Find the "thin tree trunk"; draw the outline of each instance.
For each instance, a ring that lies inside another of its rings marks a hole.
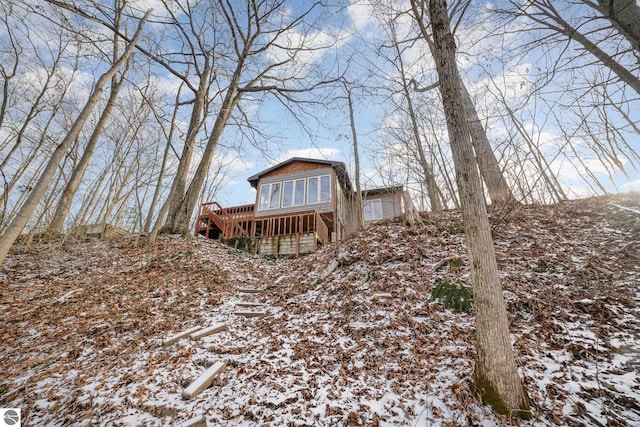
[[[175,107],[173,111],[169,132],[167,136],[167,141],[163,155],[163,157],[156,185],[145,223],[142,230],[147,233],[149,232],[152,224],[154,214],[162,189],[162,183],[165,174],[169,153],[171,149],[171,145],[173,140],[173,136],[176,128],[176,119],[179,107],[179,100],[183,85],[181,84],[176,95]]]
[[[518,374],[509,334],[507,314],[501,288],[494,248],[480,177],[477,171],[469,129],[469,123],[461,91],[460,77],[455,58],[455,45],[444,0],[429,0],[429,9],[434,40],[434,57],[439,78],[441,92],[456,172],[456,177],[461,200],[467,250],[470,262],[476,315],[476,360],[473,378],[473,386],[482,396],[483,400],[499,413],[530,419],[529,400]]]
[[[116,98],[124,80],[124,74],[119,81],[112,79],[111,93],[106,105],[91,135],[79,162],[73,171],[70,178],[63,191],[48,229],[48,232],[60,234],[62,231],[64,222],[69,213],[73,199],[82,181],[96,147],[98,140],[102,134],[108,119],[115,105]]]
[[[443,210],[438,195],[438,190],[432,166],[427,160],[417,120],[416,114],[411,97],[409,89],[409,82],[407,82],[402,55],[397,40],[393,44],[396,51],[397,59],[399,68],[403,94],[406,101],[413,135],[418,153],[421,166],[423,170],[424,181],[426,184],[431,211],[438,211]],[[395,38],[395,29],[392,30]]]
[[[357,135],[354,114],[351,89],[347,87],[347,98],[350,116],[350,125],[351,129],[354,154],[355,170],[356,198],[356,209],[355,209],[357,228],[359,229],[364,227],[364,210],[361,184],[360,179],[360,161],[359,156]]]
[[[489,197],[493,205],[503,205],[512,200],[512,194],[488,139],[486,132],[482,124],[465,84],[461,81],[461,89],[462,99],[467,115],[471,137],[480,173],[489,193]]]
[[[567,197],[560,183],[551,168],[549,163],[543,154],[527,132],[523,125],[511,109],[507,105],[504,101],[504,106],[515,128],[521,136],[526,142],[538,168],[543,177],[545,182],[557,201],[567,200]]]
[[[83,153],[79,162],[73,170],[70,178],[63,190],[47,232],[54,234],[58,234],[62,233],[64,222],[68,215],[75,195],[82,181],[94,152],[98,141],[103,132],[107,122],[115,105],[118,94],[124,82],[124,78],[128,69],[128,62],[127,62],[121,75],[119,81],[116,74],[111,79],[111,85],[109,98],[87,143]],[[113,50],[112,57],[114,62],[118,59],[119,36],[114,31],[113,40]],[[119,29],[121,13],[121,9],[117,9],[114,27]]]
[[[204,107],[207,101],[209,89],[209,77],[211,70],[210,57],[205,55],[205,62],[203,72],[200,78],[198,89],[195,94],[194,105],[191,114],[189,126],[177,170],[167,199],[169,203],[170,220],[176,216],[182,205],[191,164],[196,137],[208,113]],[[171,225],[167,224],[172,228],[173,221]]]
[[[489,192],[489,197],[493,205],[502,205],[513,201],[512,194],[490,144],[484,128],[480,120],[475,107],[463,81],[460,79],[462,101],[467,112],[468,128],[470,132],[472,142],[475,153],[475,159],[485,184]],[[425,8],[418,9],[417,0],[411,0],[412,9],[424,39],[427,43],[433,56],[435,57],[435,46],[429,35],[426,27],[422,19],[422,13],[419,12]]]
[[[118,71],[130,57],[142,33],[143,26],[151,12],[150,9],[141,20],[133,38],[118,61],[99,78],[87,102],[68,133],[60,144],[56,147],[43,172],[31,193],[13,220],[8,226],[5,232],[0,238],[0,264],[3,263],[11,247],[29,220],[43,196],[59,164],[72,142],[76,139],[101,96],[106,84]]]

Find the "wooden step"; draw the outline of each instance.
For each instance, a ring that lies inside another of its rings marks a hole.
[[[200,415],[184,422],[181,426],[182,427],[207,427],[206,417],[204,415]]]
[[[266,315],[266,312],[254,312],[246,311],[242,311],[240,312],[234,312],[233,314],[245,317],[246,318],[262,317],[262,316]]]
[[[244,308],[253,307],[260,307],[265,305],[261,303],[244,302],[240,302],[235,304],[236,307],[246,307]]]
[[[181,339],[186,337],[198,331],[203,329],[202,325],[192,328],[179,333],[171,337],[165,339],[162,344],[163,347],[167,347],[173,344]]]
[[[225,324],[219,323],[220,324],[215,324],[209,327],[202,329],[191,334],[190,337],[193,340],[199,339],[219,332],[226,330],[227,326]]]
[[[226,364],[222,362],[216,362],[204,372],[185,389],[183,390],[182,395],[183,399],[187,400],[191,399],[196,396],[212,384],[213,380],[223,372],[226,368]]]
[[[254,294],[262,292],[262,290],[261,289],[245,288],[239,288],[238,287],[237,292],[241,293],[245,293]]]

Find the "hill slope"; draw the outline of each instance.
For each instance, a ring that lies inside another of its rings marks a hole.
[[[416,230],[394,224],[371,227],[344,241],[297,260],[270,260],[243,254],[204,239],[163,238],[154,249],[134,246],[136,241],[72,243],[16,248],[0,271],[3,309],[0,390],[3,407],[22,407],[26,425],[172,425],[203,414],[210,425],[510,425],[517,422],[494,416],[469,389],[467,382],[474,366],[473,315],[454,313],[429,299],[435,278],[470,285],[458,213],[428,214],[426,227]],[[494,235],[517,359],[536,413],[535,425],[640,425],[640,328],[637,305],[640,276],[640,194],[568,202],[560,205],[525,207],[494,220]],[[181,398],[182,389],[216,361],[225,361],[228,369],[206,390],[188,402]],[[225,323],[226,331],[197,340],[183,339],[163,349],[161,340],[190,327]],[[238,311],[265,311],[265,317],[247,318],[233,314]],[[264,304],[254,309],[237,306],[244,301]],[[255,288],[260,293],[238,293],[239,288]],[[463,262],[442,263],[455,255]]]

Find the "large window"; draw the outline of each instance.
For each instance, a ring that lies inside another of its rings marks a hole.
[[[383,218],[382,209],[381,199],[376,199],[370,200],[365,201],[364,206],[364,217],[365,221],[379,220]]]
[[[300,179],[295,181],[295,190],[294,205],[304,205],[305,203],[305,179]]]
[[[262,210],[282,208],[327,202],[331,201],[331,175],[322,175],[322,176],[284,181],[260,185],[260,191],[258,203],[258,210]]]
[[[260,191],[259,206],[260,210],[268,209],[272,209],[280,207],[281,185],[283,184],[278,182],[279,183],[265,184],[261,185]]]
[[[327,202],[331,201],[331,179],[330,175],[324,175],[324,176],[308,178],[308,188],[307,203],[310,204],[318,203]]]
[[[269,208],[273,209],[274,208],[278,208],[280,205],[280,203],[281,183],[272,183],[271,186],[271,190]]]
[[[293,206],[304,205],[305,200],[304,199],[305,183],[305,179],[301,179],[293,181],[285,181],[283,187],[283,192],[282,207],[288,207]]]
[[[269,203],[270,189],[271,185],[269,184],[263,184],[260,189],[259,208],[261,210],[270,208],[269,207]]]

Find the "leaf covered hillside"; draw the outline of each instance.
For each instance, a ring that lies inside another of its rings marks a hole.
[[[640,267],[640,195],[632,193],[492,213],[493,232],[516,357],[535,412],[534,421],[516,421],[494,415],[468,387],[474,360],[474,315],[450,310],[430,298],[436,281],[471,286],[460,215],[454,211],[424,215],[425,226],[416,230],[397,223],[371,226],[345,240],[302,258],[272,260],[238,252],[206,239],[162,238],[150,249],[133,239],[114,242],[72,242],[16,247],[0,270],[3,312],[0,387],[2,406],[22,408],[25,425],[175,425],[200,416],[209,425],[536,425],[640,425],[640,327],[637,308]],[[226,369],[208,388],[190,400],[182,399],[182,390],[217,360],[226,363]],[[185,338],[163,348],[164,339],[192,327],[225,324],[225,331],[196,340]],[[243,303],[251,308],[265,315],[247,318],[236,314]]]

